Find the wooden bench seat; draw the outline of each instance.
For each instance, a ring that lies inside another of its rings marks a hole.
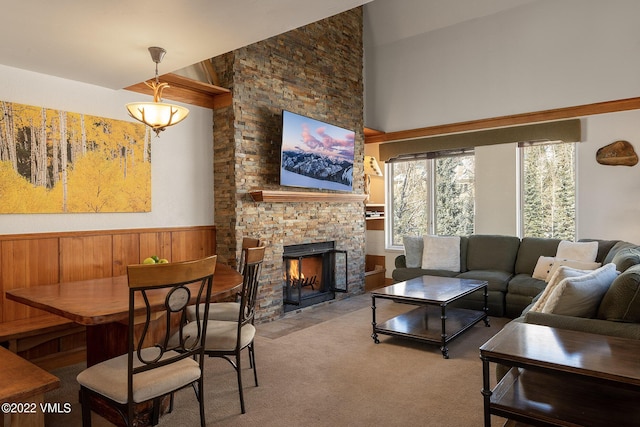
[[[27,403],[33,406],[28,407],[36,413],[11,413],[11,427],[34,426],[44,426],[44,414],[39,405],[44,402],[44,393],[60,387],[60,380],[55,376],[33,364],[7,349],[0,347],[0,379],[0,403]],[[4,426],[4,414],[0,414],[0,426]]]
[[[0,344],[16,354],[21,354],[42,344],[83,332],[85,328],[68,319],[52,314],[45,314],[36,317],[0,322]],[[86,356],[86,345],[59,352],[50,356],[32,359],[31,362],[45,369],[51,369],[83,361]]]

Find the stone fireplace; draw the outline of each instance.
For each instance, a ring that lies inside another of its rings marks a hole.
[[[356,131],[353,195],[362,195],[364,191],[363,156],[364,151],[363,90],[362,7],[349,11],[222,55],[213,59],[221,86],[231,89],[233,95],[231,105],[214,108],[214,213],[217,252],[220,261],[230,262],[238,257],[242,238],[246,236],[260,238],[267,246],[262,272],[256,320],[265,321],[281,317],[285,313],[283,263],[286,246],[335,241],[338,248],[345,252],[349,262],[345,264],[348,293],[329,292],[337,299],[364,291],[365,229],[363,198],[358,199],[291,197],[286,199],[255,201],[250,193],[257,190],[291,191],[318,194],[318,190],[305,190],[279,186],[279,171],[282,109],[287,110]],[[327,191],[321,195],[341,194]]]

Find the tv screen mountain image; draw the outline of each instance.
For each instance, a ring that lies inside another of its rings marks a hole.
[[[280,184],[288,186],[345,191],[352,191],[355,138],[355,132],[341,127],[290,112],[283,110]]]

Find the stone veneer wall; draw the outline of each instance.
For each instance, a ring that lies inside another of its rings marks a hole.
[[[364,288],[365,228],[363,202],[254,202],[247,192],[258,189],[316,191],[281,187],[279,181],[281,113],[284,109],[356,131],[354,175],[354,193],[363,193],[363,76],[362,7],[346,12],[245,47],[213,59],[222,86],[233,89],[232,106],[214,110],[214,179],[217,252],[221,260],[232,260],[237,257],[242,236],[260,237],[268,245],[263,267],[257,317],[259,321],[276,319],[282,315],[282,263],[283,245],[336,240],[338,249],[348,250],[349,270],[349,294],[361,293]]]

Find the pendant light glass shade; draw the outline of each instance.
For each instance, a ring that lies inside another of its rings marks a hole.
[[[156,136],[167,127],[177,124],[187,117],[189,110],[184,107],[172,104],[162,102],[162,91],[169,86],[167,83],[160,83],[158,75],[158,65],[166,52],[163,48],[157,47],[150,47],[149,49],[152,59],[156,64],[155,75],[155,81],[144,83],[154,91],[154,97],[153,102],[138,102],[125,104],[131,117],[143,123],[155,130]]]
[[[131,117],[149,126],[158,134],[167,127],[178,123],[188,116],[189,110],[181,106],[159,102],[138,102],[126,104],[126,107]]]

